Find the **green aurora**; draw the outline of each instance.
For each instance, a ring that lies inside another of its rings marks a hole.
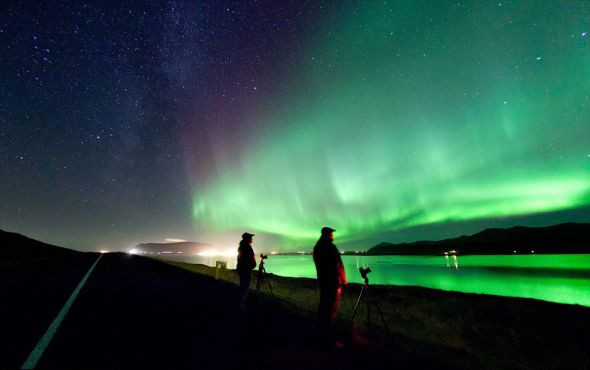
[[[259,103],[258,111],[243,119],[259,127],[254,138],[231,161],[219,159],[216,164],[217,175],[206,183],[193,187],[193,215],[198,229],[218,231],[243,229],[276,236],[286,248],[312,243],[323,224],[337,228],[339,241],[355,241],[371,235],[430,224],[518,216],[573,209],[590,205],[590,45],[586,30],[590,28],[590,4],[583,2],[495,2],[473,3],[462,7],[446,2],[374,2],[351,5],[316,16],[307,34],[306,53],[300,56],[299,69],[282,73],[286,93]]]

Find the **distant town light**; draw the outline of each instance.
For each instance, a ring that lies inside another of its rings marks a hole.
[[[105,250],[100,250],[99,252],[102,254],[108,253],[111,251]]]
[[[127,253],[132,254],[137,254],[139,251],[136,249],[134,248],[128,251],[130,252]]]

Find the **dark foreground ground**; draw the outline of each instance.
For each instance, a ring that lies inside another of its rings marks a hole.
[[[107,254],[102,257],[40,361],[37,368],[69,369],[129,369],[138,368],[177,369],[231,368],[274,369],[361,369],[384,368],[442,368],[437,362],[393,345],[384,352],[347,342],[343,350],[323,349],[317,345],[313,321],[267,299],[262,299],[248,315],[241,317],[235,312],[235,285],[190,272],[155,260],[121,254]],[[53,320],[98,255],[94,254],[70,254],[33,261],[4,265],[0,271],[0,368],[19,368]]]

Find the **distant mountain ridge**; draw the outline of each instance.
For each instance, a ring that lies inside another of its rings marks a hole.
[[[193,242],[173,242],[171,243],[144,243],[138,244],[135,248],[137,253],[154,254],[165,253],[199,254],[197,253],[203,252],[211,248],[209,244]]]
[[[58,255],[62,254],[79,253],[79,252],[69,249],[41,242],[27,237],[17,233],[9,232],[0,230],[0,263],[21,261]]]
[[[503,229],[497,228],[487,229],[469,236],[464,235],[459,237],[436,241],[420,241],[396,244],[383,242],[369,249],[366,254],[371,255],[441,255],[452,250],[461,255],[472,254],[515,254],[533,253],[540,254],[585,254],[590,253],[590,223],[565,223],[546,227],[529,227],[519,226]]]

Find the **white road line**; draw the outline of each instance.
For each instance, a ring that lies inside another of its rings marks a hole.
[[[45,333],[41,338],[20,369],[34,369],[53,337],[57,331],[75,299],[102,256],[102,253],[90,268],[78,285],[54,320],[50,325]]]

